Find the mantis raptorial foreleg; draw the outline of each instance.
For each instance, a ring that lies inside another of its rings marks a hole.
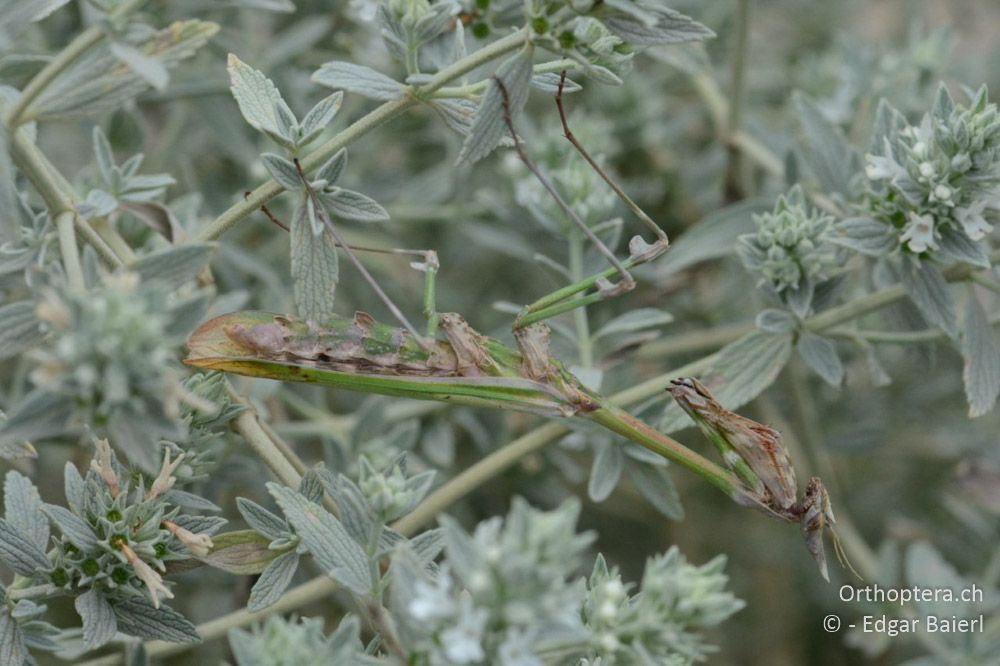
[[[562,102],[566,71],[563,71],[556,99],[565,136],[586,160],[642,222],[654,230],[657,240],[651,245],[637,235],[629,243],[630,257],[622,262],[565,201],[543,172],[531,159],[514,125],[506,86],[500,78],[494,77],[502,98],[504,118],[519,158],[542,185],[570,221],[597,249],[609,261],[610,268],[554,291],[524,308],[513,325],[515,330],[549,318],[631,290],[635,287],[635,280],[629,272],[631,268],[654,259],[662,254],[670,246],[666,234],[610,177],[585,150],[570,130]],[[616,284],[609,280],[616,275],[621,277]]]

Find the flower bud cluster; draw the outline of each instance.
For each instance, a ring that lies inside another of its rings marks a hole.
[[[768,285],[777,293],[787,290],[796,291],[805,284],[814,285],[826,280],[837,263],[837,248],[827,241],[834,218],[819,212],[808,210],[802,190],[797,186],[786,195],[781,196],[772,212],[753,216],[757,232],[741,236],[739,250],[745,266],[760,276],[760,283]]]
[[[918,254],[940,250],[943,239],[950,234],[960,234],[975,242],[981,241],[994,228],[989,220],[1000,208],[1000,115],[995,104],[989,103],[986,87],[979,89],[968,107],[956,105],[947,91],[941,87],[933,111],[924,115],[919,125],[909,125],[898,112],[887,107],[882,110],[881,125],[885,128],[875,149],[880,152],[867,155],[866,174],[872,185],[870,205],[876,218],[899,229],[899,241],[908,251]]]

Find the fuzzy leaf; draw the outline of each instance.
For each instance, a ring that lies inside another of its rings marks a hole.
[[[670,323],[674,320],[673,316],[667,312],[654,308],[637,308],[615,318],[603,326],[593,335],[594,339],[604,336],[615,335],[623,333],[629,333],[649,328],[658,327]]]
[[[849,144],[841,129],[830,122],[811,97],[800,92],[796,92],[793,97],[802,127],[805,142],[803,156],[824,191],[849,194],[851,178],[860,170],[860,159],[857,153]]]
[[[938,268],[929,262],[924,261],[910,271],[903,273],[903,285],[911,299],[928,322],[942,329],[950,338],[955,339],[959,336],[955,303],[948,285]]]
[[[473,163],[489,155],[509,132],[505,117],[504,98],[495,78],[502,81],[507,93],[509,113],[515,120],[528,98],[533,67],[533,47],[529,44],[501,64],[482,97],[468,134],[459,153],[457,163]]]
[[[169,74],[165,66],[157,58],[148,56],[141,50],[131,45],[120,42],[113,42],[109,44],[110,51],[119,61],[127,66],[134,73],[155,89],[163,91],[169,83]]]
[[[369,98],[382,101],[390,101],[400,98],[405,90],[405,86],[389,77],[366,66],[347,62],[333,61],[325,64],[311,76],[311,81],[335,89],[356,93]]]
[[[532,76],[531,81],[531,86],[536,89],[549,94],[556,94],[559,90],[559,86],[561,78],[559,73],[547,72]],[[569,94],[582,90],[582,86],[571,79],[566,77],[563,87],[563,94]]]
[[[651,15],[656,20],[652,24],[633,14],[617,13],[609,16],[603,20],[606,26],[628,43],[641,46],[663,44],[676,44],[709,39],[716,36],[712,30],[687,16],[666,7],[644,4],[641,11]]]
[[[612,442],[602,442],[597,446],[590,474],[588,485],[588,497],[595,502],[602,502],[610,495],[619,482],[624,466],[624,456],[620,445]]]
[[[0,664],[14,666],[21,666],[28,660],[30,656],[24,641],[23,632],[16,622],[4,608],[0,613]]]
[[[843,381],[844,369],[833,343],[824,337],[804,331],[799,338],[796,348],[800,356],[811,369],[832,386],[839,387]]]
[[[229,73],[232,93],[245,120],[254,128],[267,134],[286,147],[295,148],[296,138],[290,130],[289,116],[295,117],[273,82],[261,72],[246,64],[233,54],[230,53],[227,66]]]
[[[754,231],[755,227],[752,217],[753,213],[762,213],[773,209],[773,202],[768,198],[751,199],[716,210],[706,216],[694,227],[680,236],[672,245],[670,250],[657,265],[657,277],[662,279],[700,262],[718,258],[733,253],[739,236]]]
[[[841,234],[828,236],[831,242],[854,250],[864,255],[876,257],[882,256],[895,249],[899,242],[896,230],[888,224],[878,222],[869,218],[856,217],[846,219],[836,224],[835,229]]]
[[[372,199],[361,193],[339,187],[335,187],[318,194],[320,200],[331,216],[347,219],[366,222],[379,221],[385,221],[389,219],[389,214],[382,206]]]
[[[149,83],[131,68],[120,66],[118,57],[113,53],[109,44],[105,43],[92,48],[61,73],[29,107],[27,115],[35,119],[47,119],[99,113],[114,110],[149,88]],[[208,22],[191,20],[176,22],[152,34],[144,44],[135,46],[145,57],[154,59],[168,69],[194,54],[218,29],[218,25]]]
[[[315,175],[317,180],[322,180],[328,185],[333,185],[340,177],[347,165],[348,157],[347,149],[342,148],[323,164],[317,171]]]
[[[75,607],[82,621],[82,627],[84,644],[87,649],[95,649],[111,640],[117,632],[117,623],[113,609],[103,594],[97,588],[92,588],[75,599]]]
[[[24,576],[33,576],[37,570],[48,571],[51,566],[45,552],[17,530],[4,519],[0,519],[0,558],[14,571]]]
[[[81,550],[89,551],[98,548],[97,538],[89,524],[69,510],[61,506],[50,504],[46,504],[44,508],[45,512],[52,520],[64,536],[75,546]]]
[[[272,540],[280,537],[289,530],[285,521],[275,514],[256,503],[240,496],[236,501],[238,510],[243,518],[253,529]]]
[[[35,315],[35,304],[31,301],[18,301],[0,307],[0,360],[13,357],[27,350],[39,342],[39,322]]]
[[[251,590],[247,604],[247,609],[252,612],[261,610],[275,603],[281,596],[290,583],[298,566],[299,556],[294,550],[285,553],[271,561],[263,571]]]
[[[9,470],[5,478],[4,485],[4,500],[5,518],[10,525],[22,535],[34,544],[39,550],[43,551],[49,546],[49,526],[48,521],[42,512],[43,504],[39,495],[38,491],[29,479],[16,470]]]
[[[296,308],[301,317],[318,322],[325,321],[333,312],[336,288],[339,277],[339,265],[336,244],[329,234],[322,232],[316,235],[310,216],[315,217],[315,211],[311,209],[311,198],[305,197],[293,217],[290,231],[291,255],[291,271]]]
[[[6,453],[8,447],[21,445],[26,441],[46,438],[61,434],[65,431],[73,412],[73,405],[63,397],[41,390],[35,390],[22,399],[0,429],[0,445]],[[25,454],[34,457],[33,448],[21,446]]]
[[[253,530],[240,530],[217,535],[212,538],[213,546],[209,554],[199,559],[210,566],[236,575],[250,575],[262,573],[270,562],[281,555],[281,551],[268,549],[271,539]]]
[[[450,129],[462,136],[468,136],[478,108],[474,102],[464,99],[439,99],[429,102],[430,106]]]
[[[963,377],[966,395],[969,406],[969,418],[980,417],[992,410],[1000,393],[1000,349],[997,342],[997,335],[975,295],[970,293],[965,308],[961,345],[961,349],[964,360]]]
[[[301,129],[301,137],[298,145],[306,145],[314,139],[330,124],[341,107],[343,99],[343,92],[337,92],[328,96],[316,104],[306,115],[303,119]]]
[[[165,605],[155,608],[146,597],[132,596],[126,599],[115,601],[112,606],[120,631],[129,635],[145,639],[156,639],[178,643],[200,642],[201,638],[193,624],[178,612]]]
[[[138,273],[143,281],[157,281],[163,283],[170,289],[175,289],[198,276],[208,265],[215,247],[214,243],[190,243],[159,250],[139,258],[130,267]]]
[[[292,162],[281,156],[271,153],[262,153],[261,159],[265,167],[277,183],[287,190],[292,191],[302,190],[303,184],[296,167]]]
[[[989,256],[983,244],[972,240],[963,232],[948,225],[940,225],[939,253],[953,261],[964,262],[983,269],[989,269],[991,265]]]
[[[638,464],[629,466],[629,476],[642,495],[662,514],[672,520],[682,520],[684,516],[684,511],[679,494],[668,473],[664,467]]]
[[[755,323],[756,327],[764,331],[775,333],[786,333],[794,330],[796,323],[796,319],[789,311],[780,309],[768,308],[760,312],[755,319]]]
[[[360,596],[369,593],[373,585],[367,556],[362,548],[350,535],[339,520],[322,507],[309,501],[294,491],[274,483],[267,483],[268,489],[279,505],[316,562],[329,576]]]

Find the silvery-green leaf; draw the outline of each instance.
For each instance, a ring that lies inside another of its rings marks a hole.
[[[844,369],[833,343],[828,339],[810,332],[802,332],[799,337],[796,348],[800,356],[811,369],[832,386],[839,387],[843,381]]]
[[[796,288],[788,288],[781,293],[786,304],[796,316],[802,319],[806,318],[810,313],[812,305],[812,301],[815,291],[814,283],[809,278],[803,277]]]
[[[961,344],[961,349],[964,360],[963,377],[970,418],[981,416],[992,410],[1000,393],[1000,349],[998,349],[997,336],[975,294],[970,292],[965,308]]]
[[[346,148],[342,148],[323,164],[317,171],[315,175],[316,180],[322,180],[329,186],[333,186],[340,177],[347,165],[348,159],[348,154]]]
[[[891,225],[875,221],[869,218],[859,217],[844,219],[835,225],[835,230],[840,233],[829,236],[828,241],[849,248],[866,255],[876,257],[885,255],[897,247],[899,243],[897,231]]]
[[[982,243],[971,240],[964,232],[949,225],[939,225],[938,229],[940,233],[938,254],[945,258],[958,262],[964,262],[983,269],[989,269],[991,265],[987,250]]]
[[[279,505],[319,567],[330,577],[357,594],[362,595],[369,593],[373,584],[367,556],[362,548],[350,535],[339,520],[322,507],[307,500],[296,492],[274,483],[267,483],[268,489]]]
[[[860,158],[855,150],[849,144],[841,129],[830,122],[817,105],[815,101],[807,95],[797,91],[793,96],[804,135],[804,159],[821,186],[825,191],[849,194],[851,178],[860,170]]]
[[[444,545],[445,558],[460,578],[466,580],[476,572],[480,562],[480,555],[474,541],[456,520],[447,515],[441,515],[439,519]]]
[[[64,465],[64,490],[67,503],[70,509],[78,513],[82,513],[84,506],[84,481],[82,476],[70,460]]]
[[[413,29],[413,41],[418,45],[424,44],[438,36],[451,24],[455,22],[454,15],[458,9],[454,3],[440,2],[431,5],[429,10],[422,16]]]
[[[605,336],[622,334],[664,325],[670,323],[674,320],[673,316],[665,311],[654,308],[639,308],[630,311],[613,319],[602,327],[592,336],[596,339]]]
[[[103,181],[106,185],[111,185],[114,181],[114,169],[116,165],[111,147],[105,135],[99,126],[94,126],[92,134],[93,149],[95,154],[97,165]]]
[[[958,335],[956,308],[950,289],[939,269],[928,261],[922,261],[908,271],[904,271],[902,277],[903,285],[912,301],[929,323],[940,328],[952,339],[956,339]]]
[[[933,115],[940,120],[946,121],[954,110],[955,106],[954,101],[946,85],[942,82],[938,86],[932,111]]]
[[[764,331],[775,333],[786,333],[794,330],[797,324],[797,320],[789,311],[780,309],[768,308],[760,312],[755,319],[755,323],[756,327]]]
[[[330,124],[342,105],[343,93],[338,91],[328,96],[316,104],[304,117],[301,126],[301,137],[298,145],[306,145],[314,139]]]
[[[651,25],[634,15],[621,13],[610,15],[603,19],[608,28],[630,44],[641,46],[661,44],[677,44],[703,40],[715,37],[715,33],[707,27],[685,15],[666,7],[644,4],[642,9],[654,17],[656,22]]]
[[[97,537],[88,523],[68,509],[57,505],[47,504],[44,511],[52,520],[63,535],[75,546],[84,551],[89,551],[98,547]]]
[[[155,608],[145,596],[134,595],[113,602],[112,606],[119,628],[123,633],[145,639],[155,639],[178,643],[197,642],[202,641],[195,626],[178,612],[165,605]]]
[[[620,445],[612,442],[602,441],[597,444],[588,484],[588,495],[593,502],[602,502],[608,497],[617,485],[624,467],[624,457]]]
[[[210,553],[198,559],[208,565],[236,575],[251,575],[261,573],[273,559],[281,555],[281,551],[269,548],[272,539],[253,530],[238,530],[213,536],[213,545]]]
[[[302,188],[303,184],[295,164],[283,157],[272,153],[263,153],[261,156],[262,163],[277,183],[287,190],[292,191],[296,191]]]
[[[316,83],[336,89],[356,93],[372,99],[383,101],[390,101],[400,98],[406,87],[389,77],[366,66],[347,62],[333,61],[325,64],[311,76],[311,80]]]
[[[753,399],[774,382],[790,356],[792,347],[792,336],[787,333],[780,334],[763,331],[753,331],[723,348],[709,370],[704,373],[704,379],[709,385],[719,403],[728,409],[735,410]],[[665,412],[659,429],[668,433],[691,424],[690,420],[680,407],[671,401]]]
[[[96,588],[92,588],[75,598],[75,607],[82,621],[82,628],[84,645],[88,649],[95,649],[111,640],[117,632],[117,624],[114,611],[104,595]]]
[[[271,561],[263,571],[251,590],[247,603],[247,609],[252,612],[261,610],[275,603],[281,596],[290,583],[298,566],[299,556],[294,550],[285,553]]]
[[[84,201],[79,207],[79,212],[85,219],[89,219],[106,216],[116,210],[119,204],[116,198],[110,194],[100,189],[92,189],[88,193]]]
[[[921,586],[927,585],[927,589],[948,590],[959,590],[968,589],[968,582],[962,579],[953,566],[943,558],[939,552],[929,543],[918,541],[907,549],[905,563],[906,581],[920,581]],[[943,617],[959,616],[964,617],[970,615],[968,602],[961,602],[956,599],[943,599],[933,595],[928,599],[922,599],[916,602],[917,607],[921,613]]]
[[[389,214],[380,204],[365,195],[358,192],[338,187],[333,187],[318,194],[320,201],[332,216],[341,218],[367,222],[378,221],[385,221],[389,219]]]
[[[473,101],[464,99],[437,99],[429,102],[430,106],[450,129],[463,136],[468,136],[478,107]]]
[[[289,130],[288,115],[294,116],[272,81],[259,71],[246,64],[233,54],[229,54],[228,67],[232,93],[246,121],[257,130],[264,132],[290,149],[295,147],[296,138]]]
[[[28,478],[15,470],[10,470],[5,477],[4,486],[4,496],[5,518],[12,527],[19,532],[41,550],[45,550],[49,544],[49,526],[46,518],[42,511],[43,505],[37,489]]]
[[[3,26],[3,36],[9,40],[18,36],[29,24],[43,19],[61,7],[69,2],[69,0],[8,0],[0,3],[0,26]]]
[[[48,571],[51,567],[45,552],[17,530],[4,519],[0,519],[0,559],[16,572],[24,576],[33,576],[37,570]]]
[[[753,232],[755,228],[752,215],[773,209],[773,201],[765,198],[755,198],[718,209],[707,215],[692,228],[681,235],[672,244],[670,250],[657,264],[656,269],[658,278],[662,279],[700,262],[725,256],[734,252],[739,236]]]
[[[26,111],[28,117],[36,119],[64,117],[105,112],[119,108],[126,102],[148,89],[149,84],[129,67],[118,66],[118,60],[106,42],[90,49],[63,71],[39,96]],[[176,23],[150,34],[148,41],[138,47],[146,57],[155,59],[168,69],[194,54],[219,29],[217,24],[195,20]]]
[[[117,59],[128,67],[138,76],[155,89],[164,90],[169,82],[169,74],[165,66],[154,57],[147,56],[144,52],[131,45],[122,42],[114,41],[109,44],[110,51]]]
[[[555,94],[559,91],[559,87],[561,78],[560,74],[552,72],[546,72],[532,76],[531,81],[531,86],[536,89],[549,94]],[[563,93],[568,94],[581,91],[583,87],[568,77],[567,77],[563,85]]]
[[[671,520],[681,520],[684,516],[684,510],[678,493],[667,471],[663,467],[634,464],[628,467],[629,477],[643,496],[662,514]]]
[[[0,360],[15,356],[36,345],[39,341],[39,322],[35,315],[35,304],[31,301],[18,301],[0,307]]]
[[[24,642],[23,632],[17,623],[4,608],[0,613],[0,664],[15,666],[22,666],[31,657]]]
[[[315,468],[311,468],[303,474],[298,487],[298,492],[311,502],[321,503],[324,493],[324,488]]]
[[[183,245],[169,247],[140,257],[132,264],[131,269],[140,275],[142,282],[155,281],[163,284],[170,289],[175,289],[194,279],[207,267],[215,247],[215,243],[188,243]]]
[[[413,553],[422,564],[428,565],[434,561],[443,549],[444,545],[444,541],[442,532],[440,528],[435,528],[424,531],[409,541]]]
[[[339,265],[336,244],[327,232],[315,235],[309,213],[311,198],[306,197],[300,204],[292,219],[290,231],[291,255],[291,271],[295,304],[299,315],[306,319],[319,322],[327,320],[333,313],[336,288],[339,276]]]
[[[249,499],[240,497],[236,499],[238,511],[250,527],[273,540],[278,538],[288,531],[288,527],[285,521],[275,514]]]
[[[63,397],[41,390],[35,390],[22,399],[15,407],[0,429],[0,445],[17,444],[28,441],[48,438],[65,432],[73,412],[73,405]]]
[[[468,134],[459,153],[458,163],[473,163],[490,154],[509,132],[505,117],[508,112],[504,106],[504,97],[496,80],[501,81],[506,91],[509,113],[516,120],[528,97],[533,69],[533,48],[530,43],[499,66],[482,97]]]

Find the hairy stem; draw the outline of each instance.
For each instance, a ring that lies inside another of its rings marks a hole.
[[[73,291],[81,293],[85,290],[86,286],[75,235],[74,223],[75,213],[71,211],[63,211],[56,216],[56,225],[61,256],[69,287]]]
[[[741,178],[742,154],[741,150],[733,141],[741,126],[741,116],[744,91],[744,76],[747,57],[749,25],[749,0],[736,0],[735,27],[735,41],[732,54],[730,74],[729,107],[726,115],[725,136],[728,156],[724,180],[724,194],[726,202],[734,202],[744,198],[745,192]]]

